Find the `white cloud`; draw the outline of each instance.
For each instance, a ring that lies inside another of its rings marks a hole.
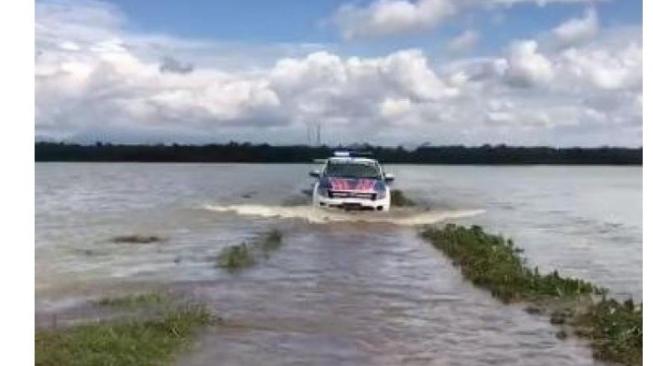
[[[295,122],[322,120],[337,116],[336,120],[355,122],[359,124],[374,123],[373,119],[378,115],[377,105],[381,106],[381,115],[387,116],[403,110],[412,103],[427,103],[452,98],[458,93],[455,87],[448,85],[428,64],[425,56],[418,50],[404,50],[378,58],[365,58],[351,57],[345,59],[330,53],[322,52],[313,54],[301,59],[282,59],[269,71],[269,79],[272,87],[286,103],[284,108]]]
[[[142,142],[205,142],[235,139],[277,143],[305,142],[306,124],[321,122],[324,141],[335,144],[362,141],[377,143],[422,142],[479,144],[483,143],[546,144],[562,145],[641,144],[642,44],[639,29],[607,29],[592,42],[560,49],[548,49],[531,40],[514,42],[503,54],[481,58],[465,58],[436,64],[419,49],[402,50],[377,57],[345,57],[333,52],[302,46],[290,53],[249,50],[230,63],[213,56],[228,47],[204,41],[125,31],[124,17],[109,6],[103,10],[94,8],[102,3],[83,3],[92,8],[85,16],[42,7],[48,3],[38,2],[37,9],[35,80],[36,84],[36,132],[38,137],[83,141],[104,140]],[[248,56],[257,59],[264,53],[266,62],[247,63]]]
[[[412,103],[409,99],[403,98],[401,99],[387,98],[383,100],[380,106],[380,113],[382,117],[387,118],[396,118],[400,117],[406,113],[411,110]]]
[[[478,32],[471,30],[467,30],[453,38],[447,43],[447,47],[450,51],[455,52],[460,52],[467,51],[474,47],[477,43],[480,37]]]
[[[598,34],[599,28],[599,22],[597,14],[593,8],[588,8],[582,18],[573,18],[566,21],[555,28],[552,32],[558,44],[563,47],[575,45],[589,40],[593,38]]]
[[[341,7],[336,16],[336,22],[343,30],[344,38],[352,38],[410,32],[417,30],[433,27],[443,20],[456,12],[455,0],[420,0],[413,2],[406,0],[376,0],[371,4],[364,8],[348,5]]]
[[[632,90],[641,89],[642,85],[642,43],[630,41],[617,48],[609,49],[598,46],[587,47],[582,49],[572,48],[561,53],[559,61],[561,70],[560,75],[575,83],[578,88],[581,82],[583,86],[603,90],[619,90],[628,89]]]
[[[340,7],[331,19],[340,30],[345,39],[385,36],[390,35],[415,32],[434,28],[465,10],[486,9],[501,7],[507,7],[520,3],[531,3],[543,6],[552,3],[588,3],[594,0],[459,0],[376,0],[365,6],[347,4]]]
[[[542,54],[537,52],[538,44],[535,40],[515,41],[510,47],[508,58],[508,65],[507,74],[509,81],[521,86],[531,86],[537,84],[549,83],[554,75],[553,66],[550,60]]]

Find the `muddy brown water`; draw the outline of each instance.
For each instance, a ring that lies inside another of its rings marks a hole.
[[[521,305],[505,306],[465,281],[447,259],[417,236],[418,226],[430,222],[476,223],[514,237],[531,263],[545,270],[558,267],[565,274],[579,276],[610,288],[616,296],[641,298],[641,168],[585,167],[390,167],[398,176],[397,183],[410,197],[418,196],[427,208],[395,212],[393,218],[316,212],[301,203],[301,191],[308,183],[309,165],[165,164],[37,164],[36,207],[36,295],[37,317],[45,326],[54,313],[65,319],[94,316],[87,303],[99,297],[159,289],[173,289],[205,303],[224,320],[222,325],[205,330],[191,350],[178,356],[178,365],[366,365],[546,365],[594,365],[590,349],[578,339],[558,340],[546,317],[527,314]],[[283,245],[251,268],[233,274],[215,267],[215,256],[226,246],[249,240],[274,227],[283,232]],[[111,237],[134,234],[166,237],[163,242],[133,245],[113,243]]]

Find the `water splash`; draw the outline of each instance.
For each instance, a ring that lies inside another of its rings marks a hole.
[[[205,205],[204,208],[211,211],[223,213],[233,213],[243,216],[288,219],[302,219],[311,223],[350,222],[387,223],[404,226],[413,226],[430,224],[447,220],[474,216],[484,213],[484,210],[444,210],[428,209],[398,208],[392,209],[388,212],[348,212],[337,210],[317,208],[308,205],[300,206],[272,206],[252,204],[238,204],[236,205]]]

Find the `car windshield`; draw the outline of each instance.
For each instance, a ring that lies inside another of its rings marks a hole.
[[[338,162],[330,161],[327,165],[325,172],[326,176],[332,177],[355,178],[369,178],[376,179],[380,177],[380,173],[376,164],[372,162]]]

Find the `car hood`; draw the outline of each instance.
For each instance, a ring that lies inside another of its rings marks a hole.
[[[353,192],[376,192],[385,190],[385,184],[381,179],[359,178],[351,178],[329,177],[324,177],[320,182],[321,187],[336,191]]]

